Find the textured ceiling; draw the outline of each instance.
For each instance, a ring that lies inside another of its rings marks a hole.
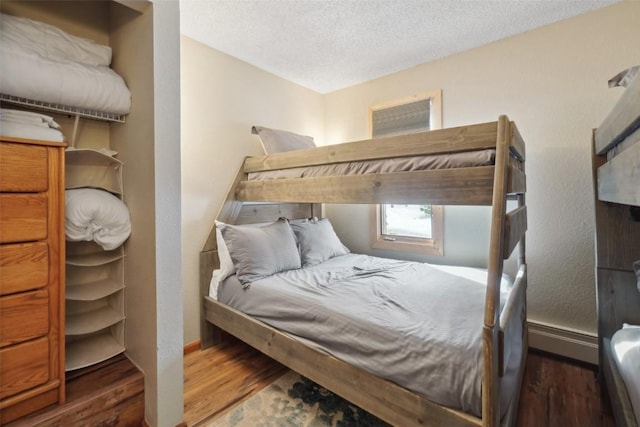
[[[180,0],[181,24],[182,34],[269,72],[321,93],[327,93],[447,56],[615,3],[620,0],[322,0]]]

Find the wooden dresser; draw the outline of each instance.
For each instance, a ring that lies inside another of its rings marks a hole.
[[[6,137],[0,137],[0,148],[0,425],[55,403],[63,403],[65,399],[64,322],[65,247],[64,234],[64,154],[65,144]]]

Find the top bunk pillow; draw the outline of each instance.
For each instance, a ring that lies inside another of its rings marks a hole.
[[[313,137],[300,135],[295,133],[281,130],[273,129],[257,126],[252,126],[252,133],[258,135],[261,141],[265,153],[269,154],[316,147]]]
[[[92,66],[109,66],[111,62],[112,52],[110,47],[98,44],[91,40],[74,36],[52,25],[24,18],[4,14],[0,14],[0,33],[2,37],[3,49],[33,53],[45,58],[60,61],[70,61]]]
[[[336,234],[329,220],[325,218],[318,220],[316,219],[290,224],[297,238],[301,256],[302,265],[306,267],[318,264],[334,257],[344,255],[350,253],[349,249],[344,246]]]
[[[262,227],[222,224],[218,224],[232,260],[238,280],[245,286],[255,281],[286,270],[297,269],[301,267],[300,255],[298,251],[294,234],[289,223],[286,219],[281,219],[273,223]]]

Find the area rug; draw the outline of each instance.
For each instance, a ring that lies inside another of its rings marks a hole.
[[[388,427],[388,424],[305,378],[294,372],[290,371],[270,385],[208,425],[210,427],[322,427],[326,426],[339,427]]]

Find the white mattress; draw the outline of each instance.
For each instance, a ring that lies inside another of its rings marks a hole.
[[[622,329],[618,330],[613,336],[611,340],[611,348],[614,360],[625,384],[635,415],[637,424],[640,425],[640,326],[625,325]]]
[[[244,289],[233,275],[222,282],[214,298],[254,318],[272,326],[309,345],[327,352],[344,361],[421,394],[434,402],[479,416],[481,411],[482,331],[486,277],[486,271],[462,267],[441,267],[427,264],[377,258],[364,255],[349,254],[333,258],[313,267],[283,272],[252,283]],[[501,380],[501,409],[506,410],[516,384],[522,346],[521,326],[513,333],[509,333],[504,346],[509,347],[506,374]],[[505,278],[502,288],[502,303],[508,297],[511,283]]]

